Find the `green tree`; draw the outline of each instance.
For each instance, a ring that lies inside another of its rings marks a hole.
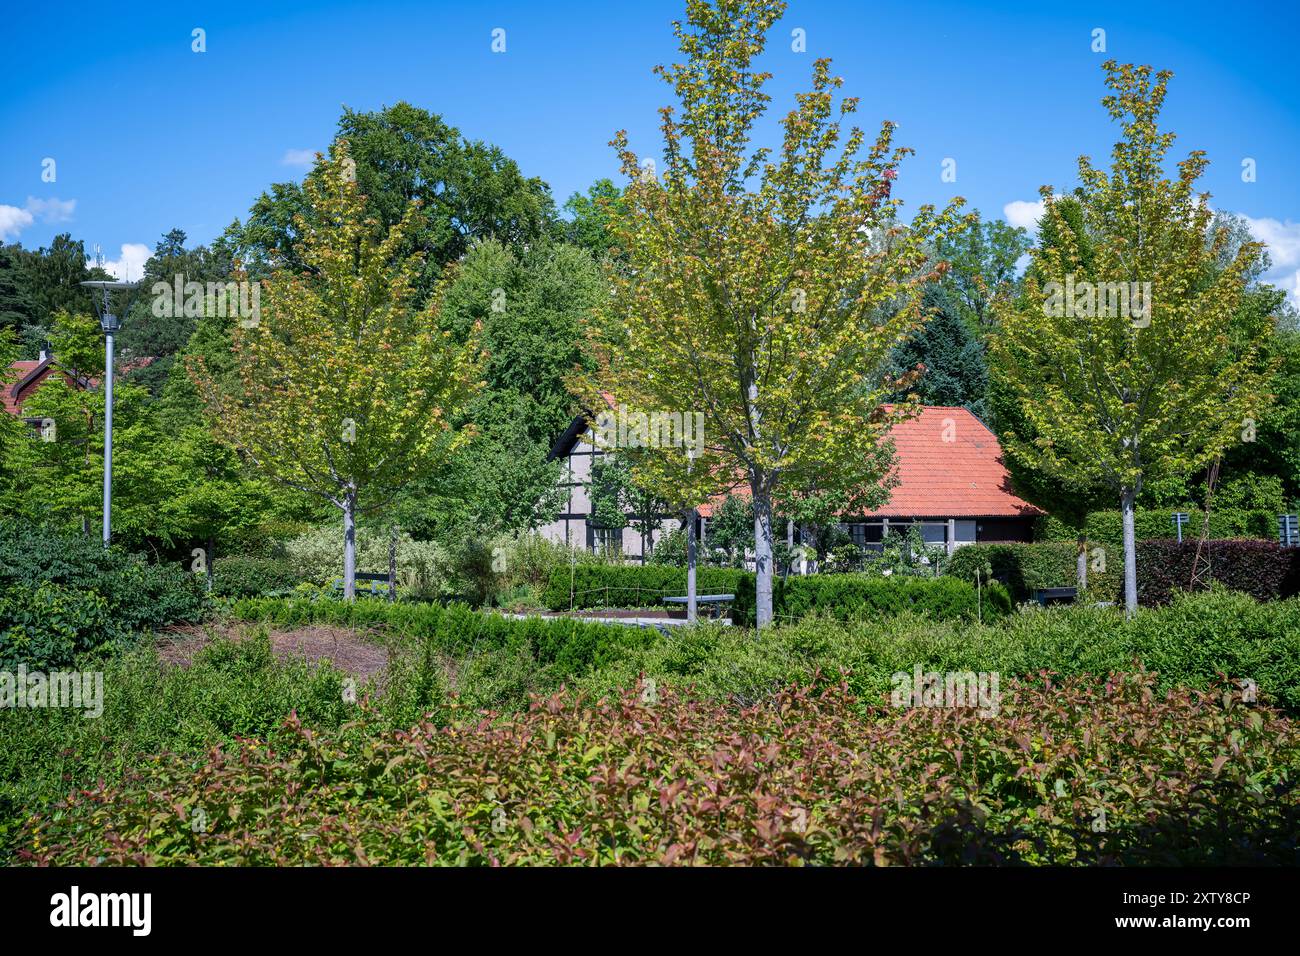
[[[939,237],[935,243],[935,256],[950,265],[940,282],[959,315],[973,333],[980,335],[987,333],[992,325],[994,300],[1000,295],[1008,294],[1015,281],[1017,261],[1029,250],[1032,243],[1025,230],[996,219],[973,222],[967,227]]]
[[[687,0],[687,22],[674,24],[685,62],[657,70],[674,88],[682,113],[663,110],[663,176],[629,149],[625,132],[613,140],[631,184],[615,232],[627,261],[613,275],[612,312],[622,326],[603,347],[601,370],[586,391],[593,408],[602,389],[633,410],[703,414],[706,434],[699,456],[671,453],[648,455],[642,469],[660,472],[655,491],[706,487],[703,477],[748,483],[754,505],[758,624],[772,621],[772,501],[783,487],[873,485],[881,479],[878,450],[884,434],[908,409],[882,410],[882,401],[897,387],[880,373],[892,348],[922,323],[919,304],[929,241],[953,216],[924,206],[910,228],[897,225],[890,187],[905,149],[891,149],[893,124],[885,123],[874,143],[843,124],[858,108],[852,97],[834,103],[838,81],[825,59],[815,62],[811,86],[781,123],[781,150],[748,149],[751,132],[767,108],[766,74],[753,69],[768,30],[784,11],[784,3],[755,0]],[[901,298],[905,305],[882,313],[881,306]]]
[[[603,178],[594,182],[585,195],[577,192],[573,193],[563,207],[570,217],[563,230],[567,241],[585,249],[597,260],[605,258],[612,251],[615,238],[611,226],[613,220],[626,211],[622,192],[610,179]]]
[[[893,373],[899,377],[919,366],[925,370],[910,389],[923,404],[966,408],[982,420],[987,421],[988,370],[983,346],[962,320],[949,292],[941,284],[926,286],[922,301],[924,310],[931,316],[924,326],[895,348],[891,360]],[[897,399],[906,400],[907,394],[897,394]]]
[[[411,480],[461,443],[466,436],[451,426],[479,386],[480,355],[474,338],[462,345],[437,328],[436,302],[421,309],[415,305],[415,284],[423,264],[419,256],[399,257],[418,215],[419,203],[411,202],[405,217],[388,230],[368,214],[365,199],[350,173],[351,161],[342,144],[335,149],[324,172],[305,184],[312,217],[298,221],[302,239],[295,253],[307,267],[307,274],[283,269],[266,281],[258,325],[234,328],[234,348],[240,388],[229,392],[197,362],[192,370],[217,438],[244,454],[271,479],[323,499],[342,512],[344,528],[344,586],[347,599],[354,598],[356,517],[384,509]]]
[[[346,142],[360,194],[366,197],[366,213],[376,218],[382,227],[391,229],[407,217],[412,200],[421,204],[406,229],[399,255],[421,255],[424,268],[416,280],[419,305],[431,294],[445,264],[461,258],[477,240],[494,239],[509,245],[521,245],[557,235],[559,228],[549,187],[539,179],[525,177],[514,162],[497,147],[468,139],[438,116],[403,101],[377,111],[362,112],[344,108],[334,143]],[[325,165],[318,163],[301,187],[291,183],[276,185],[256,201],[246,222],[232,225],[222,238],[226,250],[260,276],[259,268],[310,268],[297,251],[302,235],[299,221],[311,223],[314,211],[305,191],[310,183],[325,174]]]
[[[1233,263],[1206,282],[1224,234],[1206,243],[1212,215],[1205,195],[1193,191],[1207,161],[1198,150],[1178,164],[1178,179],[1164,178],[1161,165],[1175,138],[1156,125],[1170,74],[1110,61],[1105,66],[1110,94],[1101,101],[1113,118],[1123,123],[1123,137],[1113,150],[1111,171],[1096,169],[1087,157],[1080,158],[1077,198],[1092,249],[1091,270],[1082,272],[1070,229],[1061,221],[1051,188],[1043,188],[1047,217],[1060,231],[1061,246],[1037,247],[1022,306],[1003,303],[993,343],[998,365],[1036,437],[1032,444],[1011,439],[1012,452],[1071,488],[1085,489],[1104,482],[1119,499],[1123,521],[1126,608],[1133,614],[1137,604],[1133,507],[1145,483],[1163,476],[1190,474],[1242,439],[1248,420],[1257,420],[1268,403],[1267,373],[1259,371],[1256,355],[1263,341],[1241,342],[1234,354],[1228,329],[1259,245],[1243,243]]]

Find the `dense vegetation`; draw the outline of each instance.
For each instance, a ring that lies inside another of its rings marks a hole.
[[[195,763],[171,756],[130,773],[124,782],[76,792],[34,827],[26,857],[40,863],[265,865],[334,864],[714,864],[1295,863],[1300,798],[1295,779],[1300,739],[1293,722],[1233,697],[1182,691],[1160,697],[1146,678],[1133,677],[1008,686],[999,714],[989,720],[970,710],[861,708],[842,685],[788,691],[748,708],[712,703],[645,686],[596,704],[562,693],[536,702],[528,713],[496,722],[469,715],[372,737],[352,729],[320,734],[293,717],[266,743],[242,740]]]

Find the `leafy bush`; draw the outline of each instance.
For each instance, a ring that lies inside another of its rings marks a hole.
[[[5,617],[0,627],[34,627],[27,641],[28,648],[46,647],[60,655],[68,648],[56,635],[67,628],[85,628],[85,634],[75,639],[73,653],[176,623],[194,623],[201,619],[208,607],[201,580],[177,564],[153,564],[115,548],[104,549],[100,540],[8,522],[0,523],[0,592],[6,592]],[[55,659],[28,658],[24,663],[33,668],[54,665]],[[17,643],[9,643],[9,653],[16,653]],[[106,617],[101,616],[100,603],[91,596],[101,599]]]
[[[1277,535],[1277,512],[1212,507],[1210,518],[1210,538],[1254,538],[1275,540]],[[1177,510],[1189,513],[1189,522],[1183,532],[1198,538],[1203,520],[1203,512],[1193,508],[1163,509],[1137,509],[1135,513],[1135,533],[1138,540],[1168,538],[1173,532],[1172,513]],[[1088,515],[1086,529],[1089,540],[1110,548],[1119,549],[1122,545],[1122,513],[1118,510],[1095,512]],[[1075,540],[1077,532],[1054,517],[1048,516],[1038,520],[1036,538],[1052,540]]]
[[[391,604],[362,598],[354,602],[322,600],[304,601],[253,598],[233,603],[231,613],[239,619],[283,627],[317,624],[380,630],[393,637],[423,644],[438,653],[462,657],[483,651],[524,649],[543,674],[542,680],[558,680],[580,676],[616,658],[625,650],[652,642],[659,632],[568,618],[511,618],[495,613],[477,612],[462,604],[447,605],[406,603]]]
[[[343,541],[341,524],[317,527],[286,542],[285,549],[295,579],[326,586],[343,576]],[[427,598],[448,597],[452,595],[450,559],[446,551],[432,542],[415,541],[408,534],[400,533],[397,544],[397,573],[399,582],[413,582],[410,591],[416,595]],[[357,561],[356,570],[360,572],[387,573],[389,566],[389,532],[360,527],[356,536]]]
[[[115,624],[105,598],[92,591],[78,590],[47,582],[33,589],[24,585],[11,586],[0,593],[0,671],[15,671],[20,663],[36,670],[56,669],[71,665],[80,654],[99,650],[130,635]]]
[[[280,558],[246,556],[218,557],[213,566],[213,593],[220,597],[247,597],[288,593],[294,589],[298,581],[288,560]]]
[[[1075,586],[1077,581],[1076,564],[1076,546],[1075,542],[1050,541],[1035,543],[999,543],[966,545],[956,549],[945,565],[944,574],[966,581],[974,581],[976,571],[990,569],[994,578],[1008,587],[1014,600],[1020,603],[1032,597],[1032,591],[1045,588]],[[1090,567],[1089,584],[1094,590],[1098,582],[1093,579],[1102,576]]]
[[[359,712],[342,698],[343,674],[326,664],[310,665],[299,660],[275,661],[265,630],[239,642],[217,641],[198,653],[187,668],[164,667],[153,648],[135,648],[103,662],[103,714],[88,721],[81,710],[65,708],[18,709],[0,708],[0,862],[7,842],[32,811],[65,795],[70,788],[102,779],[117,780],[125,770],[164,750],[196,759],[210,747],[243,736],[265,738],[293,712],[318,729],[336,728]]]
[[[911,611],[942,620],[954,619],[975,620],[981,616],[992,619],[1010,612],[1011,603],[1007,590],[994,581],[977,590],[976,585],[948,577],[882,576],[871,574],[820,574],[773,579],[773,610],[777,620],[791,621],[815,612],[845,621],[877,614],[888,615]],[[755,576],[746,572],[737,586],[737,598],[732,611],[732,621],[748,627],[754,624]]]
[[[1285,549],[1275,542],[1232,539],[1207,541],[1204,555],[1208,557],[1211,578],[1227,588],[1249,594],[1259,600],[1273,600],[1300,594],[1300,549]],[[1141,541],[1137,550],[1137,565],[1139,600],[1148,606],[1168,603],[1175,589],[1189,589],[1197,547],[1196,541],[1178,542],[1174,539]]]
[[[539,700],[527,714],[492,722],[476,716],[374,737],[353,733],[320,734],[292,718],[269,744],[246,740],[214,751],[202,766],[173,757],[146,764],[120,784],[81,789],[35,821],[23,858],[43,865],[604,864],[1221,864],[1294,863],[1300,826],[1300,734],[1292,721],[1232,696],[1181,691],[1159,698],[1146,675],[1110,679],[1006,685],[995,717],[967,708],[893,708],[854,699],[843,685],[785,691],[770,701],[743,710],[728,702],[707,702],[646,685],[594,705],[569,694]],[[209,825],[197,833],[188,820],[201,808]]]
[[[570,588],[573,584],[572,607],[578,609],[601,607],[663,607],[662,596],[685,595],[687,574],[686,569],[656,565],[591,565],[555,568],[542,595],[542,605],[553,610],[570,609]],[[735,593],[744,573],[738,570],[722,568],[697,568],[697,593]]]
[[[707,696],[753,703],[766,698],[778,688],[810,680],[816,672],[837,674],[844,670],[855,695],[874,700],[889,690],[893,673],[910,672],[918,663],[927,670],[981,672],[1030,678],[1044,671],[1062,675],[1101,674],[1143,666],[1157,674],[1160,688],[1208,688],[1224,674],[1231,680],[1252,680],[1261,700],[1300,714],[1300,600],[1260,603],[1244,595],[1217,590],[1208,593],[1176,596],[1170,606],[1142,610],[1130,621],[1118,609],[1080,606],[1028,610],[982,625],[962,620],[941,621],[906,612],[891,616],[869,615],[844,624],[814,617],[757,632],[725,627],[676,632],[644,648],[630,648],[604,668],[581,680],[580,686],[598,696],[632,685],[640,675],[682,687],[691,685]]]

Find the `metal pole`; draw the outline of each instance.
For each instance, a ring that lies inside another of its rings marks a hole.
[[[112,455],[113,399],[113,332],[106,332],[105,400],[104,484],[103,489],[103,544],[106,549],[109,545],[111,538]]]

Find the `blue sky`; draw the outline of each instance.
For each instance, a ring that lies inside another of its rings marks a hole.
[[[67,230],[133,273],[162,233],[179,226],[195,241],[210,241],[272,182],[301,178],[300,157],[329,143],[342,105],[369,110],[404,99],[442,115],[467,136],[490,141],[551,185],[557,201],[618,170],[608,140],[623,127],[640,153],[657,148],[656,108],[671,101],[669,89],[650,69],[676,56],[670,22],[684,12],[681,0],[511,2],[317,3],[198,4],[27,4],[6,10],[0,53],[6,76],[0,90],[0,239],[36,247]],[[1275,260],[1270,278],[1300,296],[1300,85],[1295,58],[1300,6],[1292,3],[904,3],[876,5],[825,0],[795,0],[773,32],[764,66],[773,71],[773,108],[783,112],[806,83],[813,57],[830,56],[848,94],[861,97],[861,120],[873,130],[884,118],[899,122],[898,140],[918,151],[901,169],[896,192],[911,205],[963,195],[974,208],[1024,224],[1040,185],[1072,186],[1078,154],[1104,161],[1118,132],[1102,111],[1102,62],[1110,56],[1175,71],[1163,121],[1180,135],[1174,152],[1204,148],[1213,162],[1203,182],[1216,206],[1245,214]],[[494,28],[505,29],[506,53],[491,52]],[[793,29],[806,32],[807,53],[791,51]],[[956,183],[940,180],[944,159],[956,160]],[[206,53],[191,51],[194,28],[206,31]],[[1244,158],[1255,160],[1256,182],[1241,181]],[[1091,51],[1096,28],[1105,30],[1106,53]],[[54,182],[41,178],[47,157],[56,161]]]

